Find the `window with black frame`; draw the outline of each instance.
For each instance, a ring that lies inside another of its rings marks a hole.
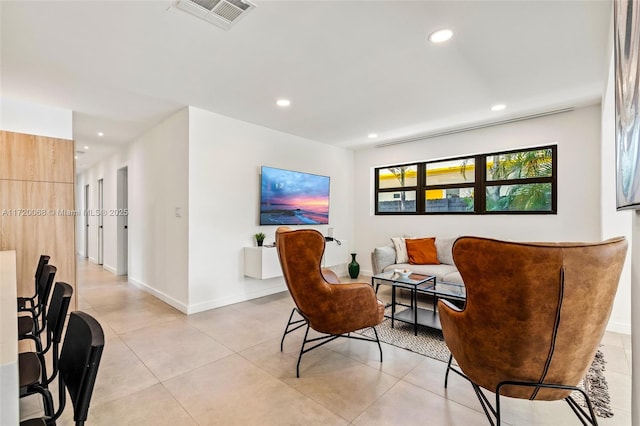
[[[376,215],[395,214],[554,214],[557,208],[557,145],[531,148],[418,163],[381,167],[375,169],[376,187]]]
[[[425,163],[425,213],[462,213],[475,211],[475,193],[476,171],[474,156],[455,159]]]
[[[486,174],[484,191],[486,212],[516,212],[539,213],[551,213],[556,211],[556,146],[485,155],[485,166]]]
[[[417,208],[418,172],[418,164],[406,164],[397,166],[385,167],[376,169],[376,214],[393,214],[416,213]]]

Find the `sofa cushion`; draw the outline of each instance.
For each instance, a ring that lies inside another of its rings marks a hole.
[[[464,283],[462,279],[461,275],[458,270],[451,272],[447,273],[442,277],[442,281],[452,283],[464,285]]]
[[[437,257],[435,242],[435,238],[418,238],[414,239],[409,239],[405,241],[409,263],[414,265],[435,264],[440,264]]]
[[[453,245],[458,237],[454,236],[455,237],[436,237],[435,244],[437,251],[437,255],[439,262],[445,264],[454,265],[454,262],[452,252]]]
[[[372,253],[371,258],[374,275],[381,272],[387,267],[396,263],[396,253],[392,245],[376,247]]]

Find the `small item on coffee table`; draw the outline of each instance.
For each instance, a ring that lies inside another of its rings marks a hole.
[[[395,269],[394,272],[398,274],[401,278],[406,279],[412,274],[412,271],[408,269]]]

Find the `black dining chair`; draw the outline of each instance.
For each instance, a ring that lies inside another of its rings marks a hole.
[[[46,255],[40,255],[39,259],[34,276],[34,295],[27,297],[17,297],[17,306],[18,312],[23,312],[27,311],[32,312],[35,317],[39,316],[42,311],[38,309],[39,304],[40,306],[38,295],[38,284],[43,271],[44,267],[50,261],[50,256]]]
[[[20,315],[27,313],[34,319],[36,328],[40,328],[39,323],[40,318],[44,313],[44,308],[47,301],[42,297],[39,296],[39,287],[40,279],[44,270],[44,266],[48,264],[51,256],[45,255],[41,255],[38,262],[34,276],[34,295],[27,297],[17,297],[17,310]]]
[[[104,346],[104,336],[102,328],[97,320],[84,312],[77,311],[70,314],[66,333],[62,347],[59,363],[58,385],[59,403],[58,408],[53,415],[46,415],[43,417],[21,421],[20,426],[45,426],[55,425],[63,412],[66,404],[66,394],[68,393],[72,403],[74,414],[74,421],[77,426],[83,425],[87,419],[91,399]]]
[[[54,410],[51,395],[48,391],[48,386],[54,379],[58,373],[59,347],[62,338],[65,321],[73,292],[73,288],[69,284],[62,282],[57,282],[53,291],[46,318],[46,346],[41,352],[27,352],[19,353],[18,359],[20,392],[20,398],[36,393],[42,394],[44,401],[45,413],[52,415]],[[52,372],[50,376],[47,375],[45,356],[50,350],[52,354]]]
[[[43,306],[39,309],[42,320],[41,325],[33,315],[28,315],[18,316],[17,320],[18,324],[18,340],[30,339],[35,342],[37,353],[43,351],[40,335],[46,328],[46,317],[47,303],[50,295],[57,268],[49,264],[43,266],[43,270],[38,283],[38,304],[41,300],[45,301]]]

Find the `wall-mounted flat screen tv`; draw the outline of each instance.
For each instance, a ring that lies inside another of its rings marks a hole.
[[[302,225],[329,224],[329,203],[330,177],[263,166],[261,170],[261,192],[260,215],[260,225]]]

